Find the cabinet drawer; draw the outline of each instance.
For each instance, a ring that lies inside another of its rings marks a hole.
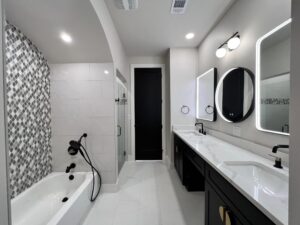
[[[249,224],[258,225],[276,225],[245,197],[238,191],[224,178],[216,171],[208,165],[206,167],[206,181],[219,193],[232,209],[236,209],[237,214],[241,214],[240,218],[246,218]]]
[[[193,150],[187,146],[187,147],[184,152],[185,156],[194,164],[202,175],[205,175],[205,161]]]
[[[238,214],[234,208],[233,211],[231,207],[222,197],[222,196],[217,193],[211,186],[208,182],[205,182],[205,188],[206,192],[205,195],[205,199],[206,203],[205,204],[206,208],[205,213],[205,225],[222,225],[226,224],[237,225],[250,225],[250,224],[245,218],[241,217],[239,213]]]

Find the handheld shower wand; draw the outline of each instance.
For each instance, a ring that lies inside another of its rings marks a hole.
[[[92,191],[90,199],[91,202],[95,201],[99,194],[100,193],[102,181],[101,176],[98,170],[94,167],[90,158],[84,146],[81,144],[82,138],[86,138],[88,134],[84,133],[79,139],[78,141],[72,140],[69,142],[68,153],[71,155],[75,155],[79,152],[87,163],[88,163],[91,168],[93,176],[93,182]],[[96,172],[99,178],[99,187],[97,192],[95,196],[94,197],[95,181],[95,172]]]

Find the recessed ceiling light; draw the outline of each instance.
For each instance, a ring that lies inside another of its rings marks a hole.
[[[195,35],[194,33],[190,33],[186,34],[185,38],[189,40],[189,39],[193,39]]]
[[[105,74],[109,74],[109,71],[107,70],[104,71]]]
[[[63,31],[60,35],[60,37],[63,41],[67,43],[71,43],[72,41],[72,37],[68,34],[64,32]]]

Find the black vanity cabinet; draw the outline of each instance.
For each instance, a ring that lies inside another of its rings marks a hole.
[[[206,225],[217,225],[216,221],[218,221],[215,217],[216,212],[220,213],[217,218],[222,222],[220,212],[218,211],[223,210],[227,216],[223,218],[228,220],[221,224],[241,225],[239,224],[248,225],[276,225],[272,221],[245,197],[221,175],[214,169],[210,165],[206,164],[205,184],[206,198]]]
[[[183,184],[187,189],[189,191],[205,191],[205,225],[276,225],[243,195],[229,182],[217,171],[176,135],[174,135],[174,157],[176,170]]]
[[[176,135],[174,135],[174,162],[175,168],[182,183],[188,191],[204,191],[205,182],[204,181],[204,167],[205,163],[203,159],[202,159],[186,144]]]
[[[174,165],[180,179],[182,183],[183,184],[184,184],[183,179],[183,149],[185,145],[181,139],[176,135],[174,135]]]
[[[234,225],[245,225],[250,223],[242,223],[236,215],[228,205],[214,189],[206,182],[205,185],[205,191],[206,189],[205,196],[205,214],[206,212],[205,219],[205,224],[208,225],[225,225],[229,224]]]

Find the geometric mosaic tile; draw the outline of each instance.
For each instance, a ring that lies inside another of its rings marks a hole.
[[[52,162],[50,141],[51,135],[51,129],[50,124],[51,120],[50,93],[50,69],[44,56],[30,40],[18,29],[7,22],[5,26],[6,54],[6,65],[7,75],[6,79],[7,91],[7,106],[8,138],[10,177],[10,182],[11,198],[13,198],[40,180],[52,171],[51,160]]]

